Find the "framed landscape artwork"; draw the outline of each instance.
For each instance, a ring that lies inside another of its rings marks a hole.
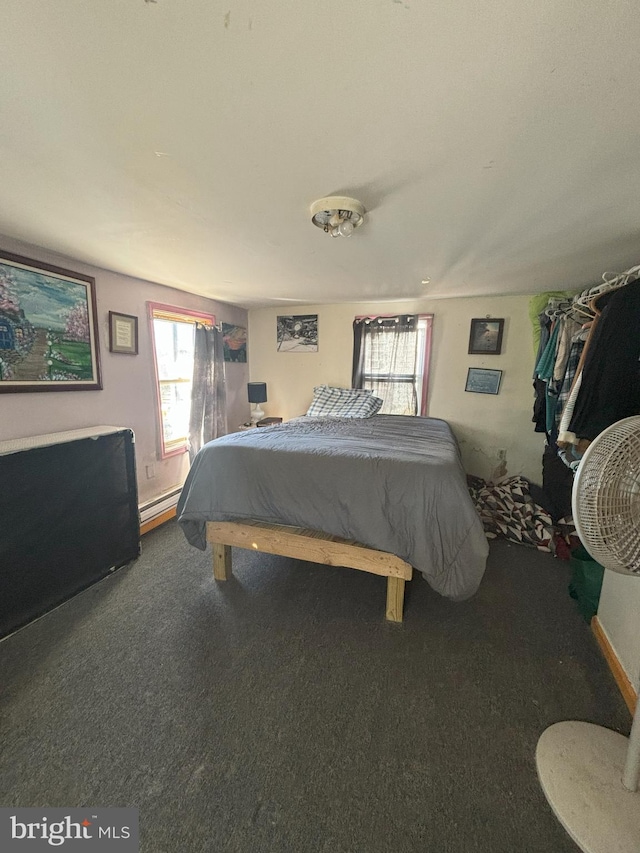
[[[84,390],[102,389],[100,371],[95,289],[95,280],[91,277],[42,263],[10,253],[0,252],[0,392]]]
[[[501,354],[502,341],[504,326],[504,319],[487,319],[472,319],[471,324],[468,354]]]

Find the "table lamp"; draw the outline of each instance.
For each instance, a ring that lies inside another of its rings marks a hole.
[[[248,382],[248,400],[252,405],[251,422],[254,427],[259,421],[264,418],[265,414],[260,405],[267,401],[266,382]]]

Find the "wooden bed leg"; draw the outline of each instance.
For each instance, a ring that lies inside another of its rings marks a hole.
[[[232,567],[231,550],[230,546],[218,543],[212,543],[213,557],[213,569],[214,579],[220,581],[228,580],[231,574]]]
[[[403,609],[405,582],[403,578],[389,576],[387,580],[387,590],[386,619],[395,622],[403,622]]]

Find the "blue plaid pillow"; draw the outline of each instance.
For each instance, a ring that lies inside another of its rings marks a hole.
[[[373,396],[371,391],[366,389],[344,389],[324,385],[314,388],[314,399],[307,412],[307,416],[316,417],[366,418],[376,414],[384,404],[380,398]]]

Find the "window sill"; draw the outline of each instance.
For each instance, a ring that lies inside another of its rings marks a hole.
[[[175,448],[162,449],[159,455],[159,459],[165,459],[184,454],[188,452],[188,448],[186,444],[185,444]]]

